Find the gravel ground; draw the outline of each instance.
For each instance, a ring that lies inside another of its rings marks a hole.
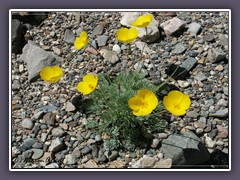
[[[12,168],[157,168],[162,167],[159,161],[166,167],[171,167],[172,163],[171,158],[167,158],[161,149],[161,141],[171,135],[190,130],[200,138],[211,155],[209,160],[195,167],[220,168],[228,166],[228,146],[229,142],[228,135],[228,86],[229,82],[228,47],[228,12],[152,12],[155,19],[159,24],[160,38],[154,42],[146,44],[149,51],[143,54],[143,61],[139,62],[141,51],[134,42],[131,47],[132,55],[129,60],[128,47],[116,40],[116,32],[119,28],[123,27],[120,22],[122,16],[120,12],[52,12],[47,14],[47,18],[39,25],[32,25],[28,23],[23,23],[26,30],[24,36],[26,40],[31,40],[40,47],[49,52],[53,52],[62,59],[61,66],[64,72],[64,76],[58,83],[50,85],[39,79],[29,83],[27,65],[20,57],[22,52],[12,53],[12,119],[11,135],[12,147]],[[166,80],[171,69],[170,64],[180,65],[189,61],[196,61],[189,71],[189,75],[182,79],[172,79],[169,83],[190,96],[192,103],[186,115],[169,120],[169,125],[162,134],[153,134],[155,138],[149,148],[136,148],[132,150],[122,150],[108,151],[104,144],[105,137],[95,133],[86,128],[87,121],[96,117],[86,115],[75,106],[78,98],[76,87],[81,78],[88,72],[100,73],[107,72],[113,75],[125,70],[135,70],[141,67],[147,78],[154,82]],[[83,50],[77,51],[73,46],[74,38],[84,29],[90,35],[89,42],[99,51],[106,49],[116,52],[120,58],[107,60],[89,46]],[[174,16],[186,22],[186,26],[175,34],[166,34],[161,24],[173,18]],[[189,168],[189,166],[179,166],[175,164],[174,168]],[[197,33],[194,32],[197,27]]]

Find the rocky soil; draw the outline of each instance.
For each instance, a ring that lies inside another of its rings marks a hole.
[[[131,20],[139,16],[139,12],[126,13],[122,12],[58,12],[40,13],[14,12],[12,18],[12,103],[11,133],[12,151],[12,168],[151,168],[228,168],[229,138],[229,95],[228,90],[229,80],[228,45],[229,25],[228,12],[153,12],[154,18],[146,33],[144,29],[140,29],[139,37],[131,46],[130,57],[128,47],[116,40],[116,31],[123,26],[129,26]],[[149,146],[143,148],[139,147],[128,150],[122,149],[111,151],[106,147],[104,136],[93,132],[86,128],[87,121],[96,117],[87,115],[82,112],[76,87],[78,83],[87,72],[101,73],[106,72],[115,75],[122,71],[131,70],[142,71],[153,83],[166,80],[173,71],[175,65],[179,65],[187,72],[170,80],[169,84],[189,95],[192,101],[191,107],[185,116],[177,117],[168,116],[169,125],[164,132],[154,134],[154,138]],[[58,83],[50,85],[39,78],[39,72],[44,66],[59,64],[64,72],[64,76]],[[79,51],[74,48],[73,42],[83,29],[89,34],[89,42],[93,47],[89,46]],[[142,48],[144,52],[140,61]]]

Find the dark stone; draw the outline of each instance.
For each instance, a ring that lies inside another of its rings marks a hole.
[[[211,42],[213,42],[215,39],[213,34],[207,34],[203,35],[203,37],[204,41]]]
[[[20,51],[22,47],[20,45],[23,38],[22,35],[23,29],[22,25],[20,21],[16,19],[12,19],[11,24],[11,32],[12,48],[12,53],[16,53],[20,52]]]
[[[165,71],[168,76],[172,76],[175,79],[182,79],[182,80],[189,76],[189,71],[193,69],[197,64],[197,60],[194,58],[190,57],[188,58],[183,62],[181,66],[178,66],[174,64],[170,64],[166,69]]]
[[[88,146],[84,146],[84,147],[85,148],[81,149],[81,153],[84,155],[85,155],[91,152],[91,150]]]
[[[49,125],[53,126],[55,124],[56,116],[54,113],[48,113],[44,115],[43,118],[46,124],[47,123]]]
[[[171,135],[166,139],[163,140],[162,143],[161,151],[163,152],[165,158],[171,158],[173,162],[172,161],[173,165],[194,165],[201,164],[208,160],[210,157],[210,155],[207,149],[202,142],[200,138],[193,133],[193,132],[189,131],[182,134],[175,134]]]
[[[208,133],[208,135],[212,140],[216,137],[218,133],[218,129],[212,129],[210,133]]]
[[[188,50],[188,55],[191,57],[195,57],[199,54],[198,53],[197,51],[191,51],[193,50],[189,51]]]

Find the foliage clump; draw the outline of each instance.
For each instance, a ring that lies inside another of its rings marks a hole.
[[[98,122],[95,120],[91,120],[87,123],[89,128],[94,128],[101,134],[107,134],[110,138],[107,143],[110,149],[115,149],[119,147],[125,147],[126,144],[134,144],[136,145],[142,141],[146,142],[151,135],[155,132],[160,132],[164,127],[165,122],[162,118],[160,112],[163,108],[161,103],[159,103],[155,110],[149,115],[145,116],[135,116],[131,110],[128,105],[128,100],[134,96],[139,89],[146,89],[150,90],[156,94],[157,88],[158,87],[154,85],[141,74],[133,72],[122,72],[114,78],[110,78],[107,74],[99,74],[99,84],[98,89],[93,92],[89,95],[89,100],[87,104],[86,109],[89,113],[99,116],[101,120]]]

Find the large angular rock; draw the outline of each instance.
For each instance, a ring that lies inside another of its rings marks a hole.
[[[16,53],[20,51],[21,46],[20,46],[22,38],[22,32],[23,28],[21,23],[20,21],[16,19],[12,19],[11,24],[11,33],[12,49],[12,53]]]
[[[165,158],[169,158],[172,159],[172,164],[175,165],[197,165],[205,162],[210,159],[210,154],[205,146],[202,142],[200,138],[196,136],[193,132],[189,131],[182,134],[175,134],[171,135],[166,139],[163,140],[162,143],[161,151],[163,152]]]
[[[27,64],[28,76],[29,81],[32,82],[36,80],[39,76],[39,72],[42,71],[40,70],[46,66],[48,66],[59,65],[62,60],[61,58],[56,55],[52,52],[48,52],[42,49],[33,42],[29,40],[28,42],[29,43],[25,45],[23,49],[23,53],[21,54],[20,59],[24,60]]]
[[[158,30],[159,24],[159,22],[155,20],[154,16],[152,20],[152,22],[147,27],[147,31],[146,33],[146,28],[137,28],[139,32],[139,33],[138,37],[143,41],[148,43],[152,43],[157,40],[159,39],[160,35],[159,28]],[[134,27],[130,24],[137,19],[140,16],[144,14],[148,14],[149,13],[139,12],[123,12],[122,14],[122,18],[120,22],[123,26],[132,27]]]
[[[186,23],[186,22],[176,17],[173,18],[165,22],[160,25],[164,30],[164,31],[166,34],[167,35],[171,35],[175,33],[181,29],[185,27]]]
[[[195,22],[193,22],[187,26],[188,28],[188,33],[189,31],[191,36],[196,36],[200,30],[201,29],[201,25]]]
[[[67,29],[66,30],[64,35],[64,39],[63,40],[70,45],[73,45],[75,40],[75,36],[73,32],[71,30]]]
[[[226,60],[226,53],[223,52],[222,49],[217,49],[213,48],[208,50],[207,60],[210,62],[215,63]]]
[[[106,49],[102,49],[101,51],[100,49],[100,53],[103,57],[105,62],[111,62],[113,64],[117,63],[119,60],[119,58],[116,52],[115,51],[111,51]]]

